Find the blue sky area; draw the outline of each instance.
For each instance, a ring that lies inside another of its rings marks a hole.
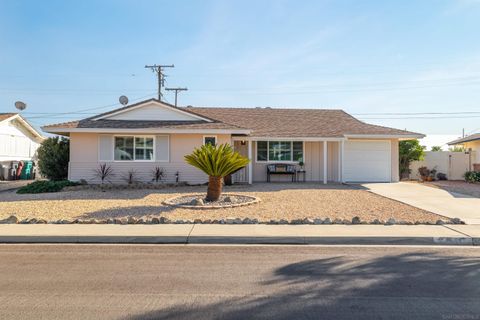
[[[270,106],[302,108],[341,108],[368,122],[431,134],[460,135],[463,127],[468,132],[480,130],[480,0],[370,1],[119,1],[0,1],[0,112],[14,112],[14,101],[21,100],[29,104],[23,115],[37,126],[81,118],[113,108],[123,93],[133,101],[156,96],[155,74],[143,68],[145,64],[175,64],[176,68],[168,70],[167,86],[188,86],[189,91],[180,95],[180,105],[223,106]],[[167,102],[173,102],[173,95],[166,95]]]

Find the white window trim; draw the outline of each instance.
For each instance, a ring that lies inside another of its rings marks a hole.
[[[152,162],[156,162],[156,137],[152,135],[125,135],[120,134],[116,135],[113,135],[113,162],[127,163],[132,162],[145,162],[149,163]],[[132,160],[115,160],[115,138],[117,137],[133,137],[134,143],[133,147],[134,153],[133,152],[134,159]],[[153,159],[149,160],[139,160],[135,159],[135,138],[152,138],[153,140]]]
[[[218,140],[217,135],[204,135],[202,138],[202,145],[205,145],[205,138],[215,138],[215,145],[219,144],[218,143]]]
[[[269,148],[270,142],[290,142],[291,146],[290,144],[291,155],[293,159],[293,142],[302,142],[303,162],[305,162],[305,141],[291,140],[257,140],[255,144],[255,155],[254,155],[256,164],[257,163],[267,164],[270,163],[282,163],[297,164],[301,161],[287,160],[270,160],[269,157]],[[258,142],[261,141],[266,141],[267,143],[267,161],[264,161],[258,160],[257,154],[258,152]]]

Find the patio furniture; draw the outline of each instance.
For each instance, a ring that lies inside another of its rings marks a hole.
[[[300,180],[300,175],[302,175],[302,182],[306,182],[306,170],[302,169],[298,169],[300,170],[296,170],[296,182],[299,182]]]
[[[285,175],[291,175],[292,177],[292,182],[294,182],[296,177],[296,169],[295,165],[291,164],[283,164],[279,163],[277,164],[271,164],[267,165],[267,182],[270,182],[270,177],[272,174]]]

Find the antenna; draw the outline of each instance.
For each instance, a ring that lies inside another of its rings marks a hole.
[[[158,100],[161,101],[163,96],[161,90],[165,83],[165,75],[163,72],[164,68],[173,68],[174,66],[173,64],[169,65],[159,65],[153,64],[155,65],[145,65],[145,69],[146,68],[153,70],[151,71],[157,73],[158,83]]]
[[[124,107],[125,106],[127,105],[129,101],[127,96],[123,95],[122,94],[119,98],[120,105],[121,103]]]
[[[176,88],[165,88],[165,90],[170,91],[175,91],[175,106],[177,106],[177,100],[178,92],[181,91],[186,91],[189,89],[185,87],[183,88],[178,87]]]
[[[26,109],[27,105],[24,102],[20,101],[16,101],[14,104],[16,108],[17,109],[21,111],[24,111],[22,110]]]

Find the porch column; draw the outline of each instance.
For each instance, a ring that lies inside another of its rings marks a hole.
[[[340,182],[344,183],[344,161],[345,155],[344,157],[344,152],[345,146],[344,148],[345,142],[343,139],[341,142],[341,173],[341,177]]]
[[[253,180],[253,167],[252,150],[252,141],[250,140],[248,140],[248,158],[250,161],[248,165],[248,183],[251,184],[252,184]]]
[[[337,142],[338,154],[338,158],[337,162],[338,168],[338,182],[342,182],[342,164],[341,166],[342,160],[342,143],[344,143],[339,141]]]
[[[323,142],[323,183],[326,184],[327,184],[327,164],[327,142],[325,139]]]

